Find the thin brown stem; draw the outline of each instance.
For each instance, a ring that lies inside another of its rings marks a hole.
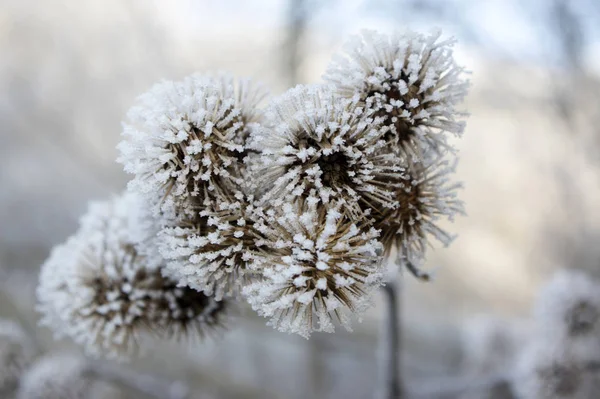
[[[383,389],[383,393],[381,397],[384,399],[401,399],[405,397],[403,383],[401,376],[401,316],[401,299],[398,281],[394,278],[385,285],[382,290],[384,294],[386,307],[383,319],[383,328],[380,345],[381,345],[381,351],[380,355],[382,360],[381,368]]]

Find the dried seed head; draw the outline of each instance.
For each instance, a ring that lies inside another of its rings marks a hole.
[[[388,128],[387,139],[394,144],[400,153],[406,155],[414,162],[418,162],[429,149],[438,150],[447,147],[446,138],[447,133],[459,136],[464,129],[464,123],[456,120],[464,115],[456,111],[456,107],[467,94],[468,82],[462,78],[463,68],[458,67],[453,59],[452,50],[453,40],[439,41],[440,33],[426,36],[410,32],[405,34],[384,35],[373,31],[365,31],[359,36],[354,38],[345,46],[346,54],[336,57],[329,67],[324,77],[325,81],[333,84],[343,97],[358,99],[365,108],[374,112],[374,115],[383,117]]]
[[[547,343],[537,342],[521,353],[520,358],[514,371],[513,390],[518,398],[527,399],[584,399],[594,397],[594,376],[591,370],[586,369],[586,362],[581,361],[562,348],[548,346]]]
[[[540,291],[535,307],[535,313],[537,333],[540,337],[553,340],[557,344],[570,347],[572,350],[589,355],[594,354],[600,357],[600,341],[598,337],[600,333],[600,283],[582,271],[568,270],[563,270],[556,273],[550,281]]]
[[[394,206],[392,194],[383,188],[389,175],[399,172],[392,161],[395,157],[383,139],[384,131],[379,123],[353,101],[339,98],[333,92],[330,87],[314,85],[310,86],[298,86],[289,90],[273,102],[266,114],[264,128],[255,130],[251,144],[261,152],[253,161],[252,168],[260,187],[264,187],[266,192],[261,199],[263,203],[274,202],[278,205],[287,200],[305,199],[313,189],[324,204],[332,198],[343,199],[348,203],[361,202],[364,206],[390,208]]]
[[[0,396],[4,397],[10,395],[18,387],[19,379],[24,371],[34,360],[36,353],[35,344],[25,330],[17,323],[11,320],[5,319],[0,319]]]
[[[233,198],[222,196],[220,201],[205,201],[203,209],[196,217],[177,222],[175,226],[163,228],[158,234],[157,241],[162,255],[167,261],[164,273],[183,285],[202,291],[207,295],[214,295],[218,301],[225,296],[236,296],[242,284],[246,283],[246,264],[256,236],[251,215],[254,210],[253,198],[239,193]]]
[[[175,206],[179,213],[188,212],[194,213],[193,204],[204,200],[200,196],[206,189],[210,191],[232,182],[241,183],[243,160],[247,152],[246,143],[252,127],[259,120],[258,103],[264,98],[262,91],[247,80],[236,80],[227,74],[214,77],[192,75],[179,82],[164,82],[156,85],[148,92],[140,97],[137,104],[128,113],[128,123],[124,124],[123,140],[118,146],[120,153],[118,161],[123,164],[126,171],[135,175],[129,187],[136,192],[154,194],[158,192],[163,199],[163,207],[170,213]]]
[[[333,320],[337,319],[346,328],[350,328],[350,314],[363,312],[370,304],[371,293],[381,284],[384,269],[381,259],[381,245],[377,239],[378,232],[359,221],[351,219],[341,212],[343,204],[339,202],[321,203],[312,195],[304,201],[285,205],[278,211],[270,210],[255,226],[265,238],[257,241],[257,251],[252,258],[251,268],[262,275],[263,279],[252,283],[244,288],[244,292],[253,308],[264,316],[270,318],[269,324],[283,331],[299,334],[308,338],[313,331],[334,332]]]
[[[384,246],[385,255],[389,254],[393,248],[397,249],[399,259],[404,263],[417,267],[423,262],[425,252],[433,237],[444,245],[449,245],[454,238],[439,226],[440,219],[447,219],[452,221],[455,215],[463,213],[463,203],[457,199],[457,190],[462,186],[451,181],[449,177],[454,171],[454,166],[449,164],[447,159],[439,157],[433,159],[428,158],[418,163],[405,163],[404,172],[398,174],[390,180],[389,187],[393,187],[395,200],[399,204],[395,209],[373,208],[371,214],[376,228],[381,230],[381,240]]]
[[[214,306],[214,299],[187,287],[178,289],[174,280],[163,277],[159,268],[151,267],[144,257],[138,254],[129,237],[128,202],[125,197],[119,197],[110,201],[93,204],[87,214],[83,217],[79,231],[64,244],[55,248],[50,257],[42,267],[38,289],[39,310],[43,315],[42,323],[50,327],[59,336],[68,336],[84,347],[89,354],[120,358],[138,353],[141,336],[151,333],[162,336],[193,329],[211,328],[224,318],[218,314],[227,310],[228,304]]]

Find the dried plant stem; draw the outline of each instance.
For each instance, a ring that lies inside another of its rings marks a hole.
[[[189,389],[183,382],[177,381],[170,381],[160,377],[153,375],[142,374],[119,365],[100,361],[90,361],[86,366],[85,372],[96,379],[116,384],[125,388],[131,389],[158,399],[185,399],[189,398]]]
[[[397,279],[393,279],[385,285],[382,290],[384,294],[386,307],[383,319],[383,328],[380,343],[380,354],[382,362],[381,367],[383,390],[382,399],[399,399],[405,397],[401,375],[401,332],[400,323],[401,303],[400,288]]]

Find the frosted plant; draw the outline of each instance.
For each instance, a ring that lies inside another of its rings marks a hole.
[[[515,369],[512,384],[514,392],[518,398],[527,399],[587,399],[595,397],[594,390],[594,380],[598,371],[597,365],[580,360],[567,350],[560,348],[550,348],[544,343],[537,342],[521,353],[520,358]]]
[[[202,333],[219,325],[230,304],[226,302],[217,303],[214,299],[187,287],[177,287],[175,280],[163,277],[159,268],[150,267],[144,256],[139,255],[129,239],[127,197],[118,197],[110,201],[92,204],[89,211],[82,219],[79,231],[64,244],[56,247],[42,267],[38,289],[39,310],[43,316],[42,323],[50,327],[59,336],[67,336],[84,346],[88,353],[113,357],[124,357],[138,352],[141,337],[151,332],[162,337],[189,331]]]
[[[456,111],[456,107],[467,94],[468,82],[462,78],[463,69],[457,66],[453,58],[452,47],[454,39],[439,41],[440,33],[427,36],[411,33],[387,35],[365,30],[361,35],[353,38],[345,47],[345,54],[335,57],[324,76],[325,81],[334,84],[340,94],[345,97],[359,99],[366,109],[374,111],[376,116],[384,117],[389,130],[387,136],[399,152],[406,154],[414,162],[421,160],[423,154],[432,150],[438,151],[447,147],[447,134],[460,136],[464,129],[465,123],[457,120],[462,114]]]
[[[381,283],[384,269],[381,258],[381,245],[377,239],[379,232],[366,226],[359,220],[351,220],[344,214],[340,212],[343,207],[341,202],[320,203],[316,196],[309,196],[306,200],[293,204],[287,203],[277,212],[273,210],[267,211],[263,219],[256,223],[256,227],[265,238],[256,242],[258,248],[250,267],[262,273],[263,281],[254,282],[246,286],[244,290],[249,302],[258,313],[271,319],[268,324],[286,332],[297,333],[308,338],[313,331],[333,332],[335,319],[349,330],[351,313],[361,314],[370,304],[370,295]]]
[[[452,221],[455,215],[463,213],[463,204],[457,197],[457,190],[462,186],[449,180],[455,168],[448,160],[442,157],[437,156],[424,159],[419,163],[407,164],[403,173],[397,174],[394,178],[396,185],[394,193],[394,199],[399,205],[393,209],[381,208],[372,208],[372,215],[376,228],[381,230],[381,238],[386,256],[396,247],[399,260],[407,265],[417,277],[427,278],[427,274],[419,271],[418,267],[423,261],[427,246],[431,244],[431,238],[436,240],[447,246],[452,242],[453,236],[439,226],[440,221],[444,219]]]
[[[109,389],[105,384],[97,382],[85,375],[86,360],[74,354],[59,353],[47,355],[36,362],[22,377],[17,397],[19,399],[93,399],[110,398],[115,396],[108,396]]]
[[[215,295],[216,300],[220,300],[225,296],[238,295],[240,287],[246,282],[246,265],[256,237],[251,216],[254,208],[252,204],[254,198],[238,193],[235,197],[229,198],[221,196],[222,200],[218,202],[206,202],[198,216],[180,222],[174,227],[166,227],[159,232],[157,240],[162,255],[167,261],[164,272],[181,284],[202,291],[207,295]]]
[[[128,122],[124,125],[123,140],[118,146],[120,153],[117,161],[123,164],[126,171],[135,175],[129,185],[132,190],[142,193],[149,193],[154,199],[159,192],[163,209],[171,213],[175,207],[178,212],[195,212],[194,204],[204,200],[196,198],[205,192],[204,187],[209,191],[228,183],[241,183],[243,168],[243,159],[247,153],[246,142],[252,126],[258,123],[259,117],[257,106],[263,97],[262,91],[248,80],[236,80],[227,74],[214,77],[193,75],[177,82],[163,82],[156,85],[147,93],[139,97],[138,102],[128,113]]]
[[[36,351],[34,343],[25,330],[16,322],[6,319],[0,319],[0,396],[4,397],[7,396],[17,388],[20,376],[34,359],[36,354]]]
[[[522,345],[529,337],[529,325],[513,321],[487,316],[479,316],[468,320],[462,326],[461,341],[464,358],[464,367],[468,373],[480,375],[491,375],[495,373],[504,373],[513,363]]]
[[[467,380],[475,382],[473,386],[457,398],[461,399],[509,399],[514,398],[511,389],[509,380],[505,377],[508,370],[512,367],[523,345],[529,337],[529,324],[482,315],[469,319],[462,325],[461,342],[463,356],[462,367]],[[486,386],[482,384],[477,387],[477,382],[488,380],[494,382]],[[500,380],[498,376],[504,377]]]
[[[265,128],[256,130],[252,138],[252,145],[260,150],[260,157],[253,163],[259,185],[268,189],[262,198],[262,202],[273,201],[279,204],[286,198],[306,198],[312,190],[316,190],[317,195],[324,203],[333,198],[345,198],[348,203],[360,201],[365,208],[372,207],[394,208],[395,204],[391,194],[386,188],[387,178],[400,170],[394,162],[396,157],[388,148],[383,138],[385,132],[380,123],[354,101],[338,98],[328,86],[313,85],[309,86],[298,86],[288,91],[272,102],[265,116]]]
[[[587,356],[595,355],[600,361],[600,283],[581,271],[563,270],[556,273],[548,284],[542,288],[536,302],[535,311],[537,334],[559,346],[566,346]]]

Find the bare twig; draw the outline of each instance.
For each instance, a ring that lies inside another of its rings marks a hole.
[[[283,53],[285,58],[285,71],[288,77],[289,85],[295,85],[298,81],[298,69],[301,62],[301,43],[307,27],[308,11],[307,5],[305,0],[290,0],[288,7],[288,30]]]

